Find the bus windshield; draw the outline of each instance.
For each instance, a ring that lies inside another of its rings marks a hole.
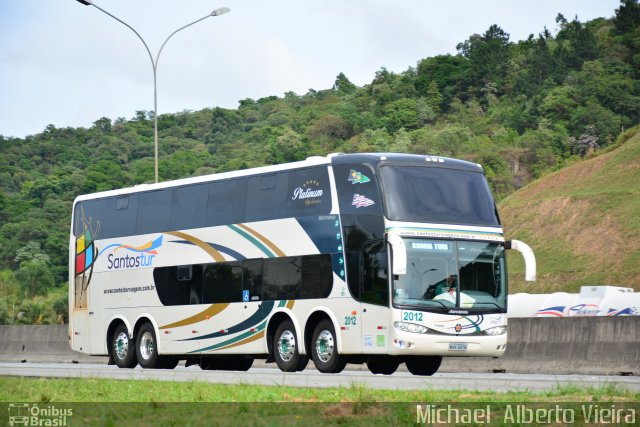
[[[496,243],[446,240],[405,239],[407,254],[407,265],[406,274],[397,276],[393,283],[393,305],[418,309],[449,310],[456,309],[506,312],[507,284],[504,248],[502,244]]]
[[[389,165],[380,168],[381,180],[385,195],[386,216],[393,221],[402,221],[491,226],[500,226],[499,220],[491,193],[484,175],[480,172],[422,166],[403,166]]]

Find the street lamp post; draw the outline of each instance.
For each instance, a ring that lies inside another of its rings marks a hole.
[[[154,161],[155,182],[158,183],[158,125],[157,102],[157,70],[159,57],[166,43],[178,32],[210,17],[220,16],[230,11],[230,9],[226,7],[219,8],[214,10],[209,14],[205,16],[179,28],[170,34],[165,40],[161,46],[155,58],[155,60],[146,42],[134,28],[125,22],[93,3],[93,0],[77,0],[80,4],[93,6],[104,13],[131,29],[142,42],[149,56],[152,65],[153,73],[154,95]]]

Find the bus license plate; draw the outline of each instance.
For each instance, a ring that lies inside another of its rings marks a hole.
[[[452,351],[467,351],[467,343],[449,343],[449,350]]]

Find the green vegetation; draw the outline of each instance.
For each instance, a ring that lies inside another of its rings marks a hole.
[[[355,383],[349,387],[329,388],[312,388],[281,386],[232,385],[198,382],[150,381],[136,381],[97,379],[64,379],[12,377],[0,377],[0,401],[49,402],[490,402],[605,402],[609,401],[634,402],[640,401],[640,393],[635,393],[609,384],[598,388],[573,386],[559,386],[549,391],[535,393],[529,392],[501,392],[458,390],[383,390],[369,389]]]
[[[571,165],[534,182],[503,200],[499,207],[504,224],[513,237],[525,240],[536,249],[536,255],[539,266],[539,285],[526,285],[519,279],[525,266],[514,256],[510,266],[513,279],[511,292],[526,291],[535,293],[561,290],[574,293],[582,285],[612,284],[640,289],[640,191],[640,127],[625,133],[617,145],[605,153]]]
[[[511,410],[519,405],[525,405],[529,408],[571,408],[581,421],[582,405],[592,408],[614,408],[627,414],[627,407],[638,412],[640,395],[611,385],[598,388],[565,387],[559,386],[550,391],[538,393],[518,392],[497,393],[462,390],[444,391],[426,389],[413,391],[371,390],[359,385],[337,388],[301,388],[277,386],[227,385],[198,382],[182,383],[176,382],[81,379],[41,379],[2,377],[0,381],[0,402],[29,402],[43,410],[54,407],[68,415],[67,425],[117,425],[135,423],[139,425],[239,425],[368,425],[407,425],[416,423],[419,404],[423,410],[428,405],[443,409],[449,405],[462,411],[490,408],[490,425],[514,425],[505,420],[508,406]]]
[[[546,30],[515,43],[497,24],[459,43],[457,55],[440,55],[419,60],[416,66],[398,74],[381,68],[370,83],[358,88],[341,72],[332,88],[262,98],[241,100],[237,109],[214,108],[159,116],[160,178],[166,180],[292,161],[333,152],[390,151],[451,156],[481,163],[499,200],[548,173],[610,149],[617,137],[630,139],[628,129],[640,123],[640,5],[637,0],[622,0],[613,17],[582,22],[557,15],[557,31]],[[73,198],[80,194],[125,187],[153,181],[153,140],[152,113],[139,110],[131,120],[99,118],[90,129],[47,127],[43,132],[23,138],[0,136],[0,306],[0,322],[9,324],[25,321],[58,322],[63,302],[54,298],[67,280],[69,221]],[[541,254],[541,279],[553,278],[547,287],[535,291],[573,290],[583,279],[640,286],[638,269],[637,201],[628,204],[625,189],[637,181],[623,156],[618,158],[619,164],[581,181],[566,197],[590,215],[573,218],[584,229],[597,225],[603,211],[622,238],[610,240],[612,257],[631,247],[630,255],[610,260],[605,250],[602,257],[563,244],[566,233],[560,228],[544,235],[526,226],[535,218],[506,213],[505,220],[508,235],[531,235],[535,250]],[[515,197],[502,205],[506,208],[525,204]],[[565,219],[562,211],[550,210],[556,219]],[[593,189],[605,179],[610,183],[600,189]],[[544,208],[544,200],[528,203]],[[601,266],[599,272],[590,271],[596,262]]]

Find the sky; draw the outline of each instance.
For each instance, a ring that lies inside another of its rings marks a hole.
[[[611,17],[621,2],[614,0],[236,0],[94,0],[95,4],[132,26],[146,42],[154,58],[165,40],[173,31],[211,13],[215,8],[228,7],[232,12],[206,19],[175,34],[164,47],[157,66],[158,114],[200,110],[213,107],[238,108],[238,100],[284,94],[289,91],[302,95],[310,89],[321,90],[331,87],[340,71],[359,87],[370,82],[381,67],[399,73],[416,66],[420,59],[442,54],[456,54],[456,45],[475,33],[482,34],[493,24],[499,25],[514,42],[542,32],[546,26],[554,35],[558,29],[554,18],[561,12],[569,21],[576,16],[583,22],[599,17]],[[85,6],[75,0],[0,0],[0,135],[23,138],[41,132],[51,123],[56,127],[89,127],[101,117],[131,119],[138,110],[153,110],[153,70],[148,53],[134,32],[93,6]]]

